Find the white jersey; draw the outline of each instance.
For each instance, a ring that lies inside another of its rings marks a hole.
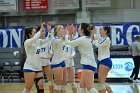
[[[64,39],[63,41],[60,37],[60,39],[57,37],[53,37],[52,41],[51,42],[52,47],[53,57],[51,63],[52,64],[58,64],[64,61],[65,59],[65,54],[63,50],[64,44]]]
[[[25,62],[23,70],[24,69],[29,69],[35,71],[41,71],[42,69],[41,60],[39,52],[43,50],[40,50],[40,47],[41,45],[37,43],[41,33],[39,32],[37,32],[34,36],[33,38],[29,39],[27,39],[24,43],[24,45],[27,57]],[[49,34],[48,36],[46,39],[39,41],[42,43],[40,44],[45,44],[46,43],[51,39]]]
[[[45,44],[40,47],[41,49],[40,53],[41,61],[42,66],[46,66],[50,64],[50,59],[46,58],[48,57],[48,54],[52,54],[51,42],[49,42]],[[40,40],[38,40],[39,42],[37,43],[40,43]]]
[[[75,48],[70,46],[71,45],[65,45],[64,49],[66,60],[65,61],[66,67],[70,67],[74,66],[74,59],[73,59],[75,55],[76,53],[75,52]],[[73,57],[73,58],[69,58],[72,57]]]
[[[66,42],[65,43],[72,46],[78,46],[78,49],[81,55],[81,58],[80,63],[85,65],[89,65],[92,66],[97,67],[97,65],[95,59],[93,50],[92,43],[91,39],[86,36],[81,36],[83,37],[80,37],[74,40],[70,41],[66,38]]]
[[[102,60],[110,57],[110,46],[111,42],[109,37],[104,37],[106,38],[101,37],[99,40],[95,40],[95,45],[98,49],[98,60],[101,61]]]

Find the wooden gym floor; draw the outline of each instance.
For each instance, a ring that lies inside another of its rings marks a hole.
[[[137,83],[109,83],[109,84],[111,87],[113,91],[113,93],[140,93],[140,83],[135,84]],[[22,93],[22,91],[24,87],[24,83],[0,83],[0,93]],[[48,88],[48,87],[47,83],[44,84],[45,92],[45,93],[49,93]],[[67,89],[67,93],[72,93],[70,85],[68,83]],[[30,93],[36,93],[36,90],[34,86],[33,87]],[[97,83],[96,82],[95,87],[97,87]]]

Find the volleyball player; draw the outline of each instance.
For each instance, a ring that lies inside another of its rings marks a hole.
[[[75,52],[75,47],[73,47],[70,45],[65,45],[64,49],[66,57],[65,64],[66,64],[67,72],[68,79],[70,83],[73,93],[77,93],[77,87],[75,81],[75,71],[74,62],[74,58],[76,53]],[[70,39],[71,40],[75,38],[71,37],[70,36],[71,36],[73,35],[69,35],[69,40]],[[71,27],[73,26],[72,24]]]
[[[82,64],[83,68],[82,74],[80,82],[80,93],[86,93],[86,89],[87,89],[89,93],[98,93],[98,92],[94,87],[94,74],[97,66],[95,61],[93,49],[92,44],[90,37],[90,30],[88,29],[90,25],[86,23],[81,23],[80,27],[79,28],[79,33],[81,37],[78,38],[74,40],[70,41],[69,42],[68,37],[67,35],[65,39],[64,37],[65,41],[65,44],[73,46],[78,46],[79,51],[81,55],[81,59],[80,63]]]
[[[41,59],[42,69],[46,76],[48,81],[49,89],[50,93],[53,93],[53,83],[54,85],[52,73],[50,65],[50,59],[52,58],[52,54],[51,41],[48,42],[40,47],[41,51],[40,50],[40,55]],[[51,24],[49,21],[47,24],[47,31],[48,29],[50,33],[51,30]],[[38,43],[40,43],[40,41],[44,39],[44,35],[43,37],[40,37],[42,38],[38,40]],[[40,25],[37,29],[38,32],[40,28]]]
[[[39,54],[40,50],[39,49],[40,45],[36,45],[38,44],[36,43],[40,37],[44,36],[45,35],[45,31],[44,24],[46,23],[42,23],[41,25],[41,29],[36,33],[36,30],[33,28],[28,28],[25,33],[25,37],[28,39],[24,42],[24,45],[27,57],[25,62],[23,70],[24,74],[25,84],[25,89],[21,92],[24,93],[29,93],[34,83],[35,80],[35,84],[37,88],[37,93],[44,93],[43,83],[42,78],[43,80],[42,67],[40,60],[41,60]],[[49,41],[50,39],[50,35],[48,35],[48,37],[41,43],[43,44]]]
[[[52,40],[51,45],[52,43],[53,57],[51,62],[51,66],[52,72],[53,70],[55,84],[54,89],[54,93],[66,93],[66,82],[67,76],[66,76],[67,74],[65,66],[65,55],[63,50],[64,44],[64,40],[62,38],[63,34],[64,36],[65,31],[63,26],[61,25],[57,25],[56,27],[55,25],[54,32],[54,38]]]
[[[111,31],[110,27],[106,26],[104,26],[100,28],[100,30],[101,38],[99,39],[96,38],[96,34],[94,38],[95,38],[95,45],[98,49],[98,58],[99,62],[98,65],[99,63],[98,74],[98,88],[100,93],[106,93],[107,90],[109,92],[107,93],[112,93],[112,91],[110,87],[107,83],[105,83],[108,73],[112,67],[112,62],[110,56],[110,46],[111,42],[109,37],[108,36],[110,33],[110,29]]]

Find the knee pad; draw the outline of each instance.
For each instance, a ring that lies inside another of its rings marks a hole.
[[[110,87],[109,84],[105,83],[106,88],[109,87]]]
[[[62,90],[66,90],[66,85],[64,85],[63,87],[62,85]]]
[[[60,91],[61,91],[62,87],[62,85],[55,85],[54,89]]]
[[[43,79],[43,77],[38,77],[40,78],[35,78],[34,82],[35,80],[35,84],[37,91],[37,93],[45,93],[44,92],[44,89],[39,89],[39,85],[38,84],[39,80]],[[42,91],[43,91],[43,92],[42,92]]]
[[[86,88],[80,88],[80,93],[86,93]]]
[[[99,92],[106,89],[106,88],[105,84],[99,84],[98,92],[99,90]]]
[[[54,86],[54,81],[52,80],[53,81],[48,81],[48,85],[50,86]]]
[[[95,88],[91,88],[89,91],[89,93],[98,93],[98,92]]]
[[[73,88],[77,87],[76,83],[70,83],[71,87]]]
[[[29,90],[25,89],[21,92],[24,93],[29,93]]]

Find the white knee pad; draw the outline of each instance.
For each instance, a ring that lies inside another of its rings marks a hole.
[[[93,88],[89,90],[89,93],[100,93],[94,88]]]
[[[76,83],[70,83],[71,87],[73,88],[77,87]]]
[[[86,88],[80,88],[80,93],[86,93]]]
[[[106,89],[106,88],[105,84],[99,84],[98,92],[99,91],[101,91]]]
[[[52,80],[53,81],[48,81],[48,85],[50,86],[54,86],[54,81]]]
[[[62,87],[62,85],[55,85],[54,89],[60,91],[61,91]]]
[[[29,89],[28,91],[26,88],[21,92],[24,93],[29,93]]]
[[[109,87],[110,87],[109,84],[105,83],[106,88]]]
[[[62,90],[66,90],[66,85],[64,85],[63,87],[62,85]]]

